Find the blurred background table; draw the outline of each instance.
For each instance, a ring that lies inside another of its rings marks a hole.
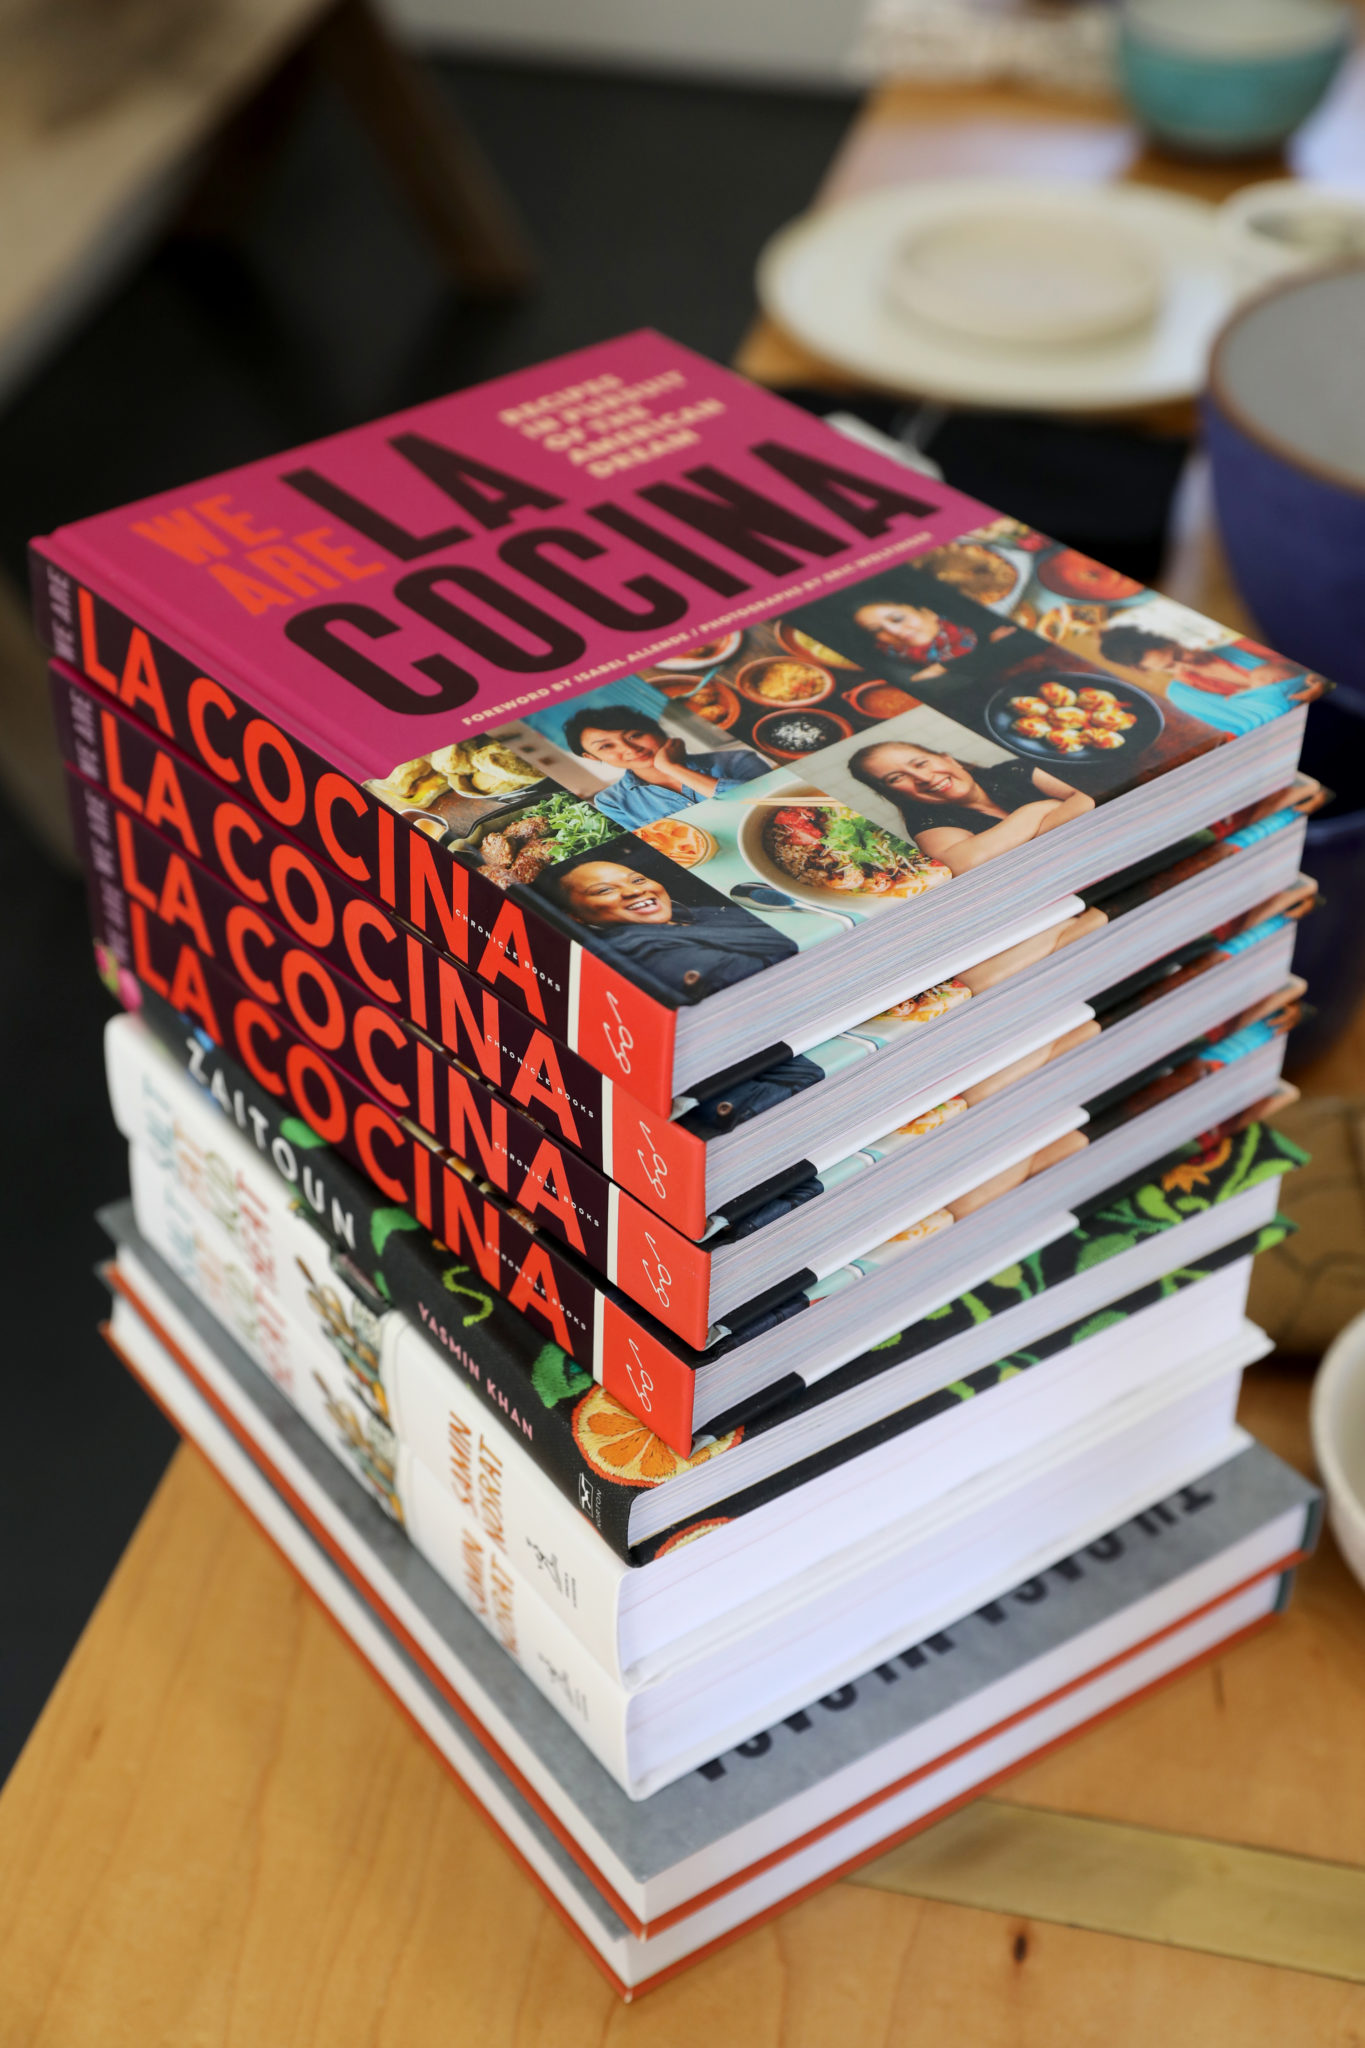
[[[1358,185],[1365,182],[1365,48],[1349,61],[1329,100],[1293,139],[1286,153],[1225,163],[1173,158],[1148,148],[1118,99],[1019,91],[1008,86],[952,87],[890,82],[873,92],[835,157],[812,203],[825,206],[889,184],[920,178],[1009,176],[1087,182],[1123,178],[1218,203],[1249,183],[1291,174]],[[764,316],[751,327],[735,358],[736,367],[757,381],[775,386],[817,387],[841,394],[862,388],[845,373],[813,356]],[[1182,407],[1127,418],[1157,427],[1189,429],[1193,409]]]
[[[1021,91],[1007,85],[959,88],[892,82],[874,91],[837,152],[812,204],[828,206],[882,186],[919,178],[1015,176],[1089,183],[1120,179],[1153,185],[1218,204],[1247,184],[1291,174],[1354,185],[1365,184],[1365,53],[1365,46],[1353,53],[1325,106],[1293,137],[1286,153],[1225,163],[1173,158],[1149,147],[1118,100]],[[1231,583],[1213,534],[1207,486],[1198,473],[1177,501],[1161,588],[1243,631],[1251,622]],[[758,383],[848,397],[866,394],[866,386],[811,354],[765,315],[757,317],[736,353],[735,366]],[[1160,435],[1189,435],[1196,424],[1192,403],[1123,414],[1123,424]]]
[[[1365,1601],[1327,1538],[1284,1621],[1037,1763],[954,1821],[744,1938],[630,2009],[623,2008],[535,1888],[207,1467],[184,1448],[176,1456],[0,1800],[0,2039],[10,2044],[303,2043],[508,2044],[757,2042],[799,2048],[855,2035],[865,2044],[967,2041],[975,2048],[1206,2042],[1358,2044],[1365,2031]],[[953,93],[893,87],[876,94],[832,168],[823,197],[934,168],[1147,178],[1215,198],[1266,166],[1200,170],[1147,158],[1116,110],[993,92]],[[1247,1377],[1243,1418],[1273,1449],[1308,1470],[1306,1375],[1263,1367]],[[1171,588],[1232,622],[1238,618],[1195,493],[1168,568]],[[741,348],[739,366],[766,382],[841,390],[848,385],[760,321]],[[1348,1040],[1307,1086],[1365,1091],[1365,1032]],[[1305,168],[1334,176],[1365,130],[1347,120]]]

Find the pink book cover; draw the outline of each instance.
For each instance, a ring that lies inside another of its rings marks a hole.
[[[660,336],[644,331],[64,528],[35,544],[36,610],[47,642],[161,733],[657,1110],[672,1100],[675,1012],[888,912],[1290,706],[1301,673],[988,508],[861,445]]]

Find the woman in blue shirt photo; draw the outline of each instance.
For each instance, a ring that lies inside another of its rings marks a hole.
[[[688,753],[680,739],[666,735],[662,728],[628,705],[591,706],[573,715],[564,726],[564,745],[577,755],[622,770],[620,777],[593,797],[594,807],[624,829],[633,829],[711,797],[730,798],[741,786],[771,772],[770,763],[749,749],[738,747],[711,753]]]

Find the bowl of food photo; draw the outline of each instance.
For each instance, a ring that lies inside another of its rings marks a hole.
[[[410,805],[404,805],[399,814],[404,824],[413,826],[413,831],[421,831],[428,840],[444,840],[450,833],[450,826],[438,811],[423,811]]]
[[[797,708],[773,711],[758,719],[752,730],[752,744],[766,757],[786,762],[805,758],[850,736],[852,728],[847,720],[827,708]]]
[[[865,681],[845,692],[845,702],[862,717],[882,721],[916,708],[923,701],[899,684],[876,678]]]
[[[769,709],[779,709],[816,704],[833,692],[835,685],[831,671],[805,656],[778,655],[757,658],[744,664],[735,676],[735,688],[748,700]]]
[[[661,685],[665,694],[671,701],[721,730],[727,730],[734,725],[740,714],[740,700],[734,689],[713,674],[698,682],[674,682]]]
[[[634,835],[683,868],[697,867],[716,855],[719,843],[712,834],[678,814],[671,814],[634,827]]]
[[[734,631],[706,642],[700,643],[678,655],[665,658],[655,664],[659,669],[683,673],[707,669],[729,659],[739,648],[742,636],[741,631]]]
[[[1086,603],[1110,605],[1130,603],[1147,595],[1145,585],[1073,549],[1061,548],[1040,558],[1036,563],[1034,573],[1042,588],[1063,599]]]
[[[858,669],[858,662],[833,649],[792,622],[779,619],[771,622],[781,644],[799,659],[810,660],[823,667],[833,669]]]
[[[949,868],[920,854],[918,848],[808,785],[794,785],[783,797],[749,800],[737,836],[738,850],[758,880],[809,908],[830,912],[866,910],[885,898],[914,896],[951,878]]]
[[[1047,764],[1084,764],[1135,759],[1162,731],[1165,718],[1158,703],[1138,687],[1097,671],[1060,670],[1033,674],[999,690],[985,706],[985,723],[991,736],[1012,751]]]
[[[1002,547],[976,541],[957,541],[941,546],[918,560],[915,566],[927,570],[938,579],[984,607],[1000,613],[1007,613],[1027,582],[1032,571],[1031,557],[1018,561]]]

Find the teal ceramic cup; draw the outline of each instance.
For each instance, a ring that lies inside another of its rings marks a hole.
[[[1154,138],[1186,152],[1209,156],[1236,156],[1276,147],[1305,120],[1325,93],[1350,43],[1353,10],[1335,0],[1125,0],[1119,42],[1119,81],[1130,107]]]

